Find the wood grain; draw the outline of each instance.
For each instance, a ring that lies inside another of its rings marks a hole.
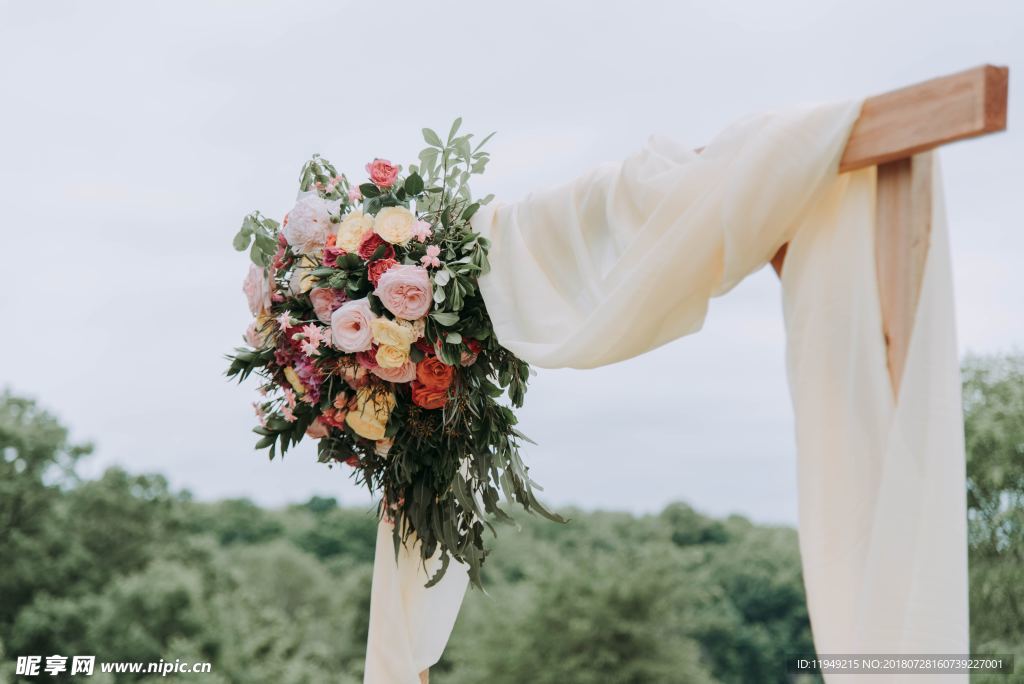
[[[875,244],[876,275],[878,284],[883,329],[887,350],[887,363],[894,396],[898,395],[915,319],[930,241],[932,218],[932,183],[933,153],[928,152],[879,165],[877,172]]]
[[[852,130],[840,164],[840,173],[904,158],[952,142],[1004,130],[1007,117],[1008,67],[985,65],[954,74],[941,77],[869,98],[864,101],[860,115]]]

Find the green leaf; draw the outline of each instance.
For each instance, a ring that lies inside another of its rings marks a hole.
[[[251,235],[243,231],[239,231],[235,236],[233,240],[233,246],[236,251],[243,251],[248,248],[251,240]]]
[[[467,221],[478,211],[481,206],[479,202],[475,202],[467,207],[462,214],[462,219]]]
[[[455,135],[458,131],[462,123],[462,118],[458,116],[455,120],[452,125],[448,137],[448,139],[449,145],[453,139]]]
[[[423,178],[416,173],[412,173],[406,180],[404,185],[406,193],[411,196],[417,195],[424,190]]]
[[[443,144],[436,132],[428,128],[423,128],[422,132],[424,139],[428,144],[441,148]]]
[[[433,319],[439,324],[443,326],[449,327],[458,323],[459,319],[458,314],[447,312],[434,312],[429,315]]]
[[[372,183],[366,183],[359,185],[359,189],[363,196],[369,198],[374,198],[380,196],[381,192],[379,188]]]
[[[456,332],[450,332],[446,337],[446,342],[449,344],[462,344],[462,335]]]
[[[454,141],[456,151],[458,152],[462,159],[469,160],[471,156],[471,151],[468,137],[464,136],[459,138]]]

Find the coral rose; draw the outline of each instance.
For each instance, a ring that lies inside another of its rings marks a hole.
[[[391,313],[399,318],[412,321],[425,316],[430,309],[432,298],[432,288],[428,273],[423,267],[412,265],[397,265],[387,270],[380,278],[374,293]]]
[[[442,389],[433,389],[428,387],[417,381],[413,381],[411,385],[412,400],[414,404],[425,409],[437,409],[441,408],[446,404],[448,388]]]
[[[379,247],[386,246],[380,257],[382,259],[394,259],[395,255],[394,247],[389,243],[385,241],[376,233],[372,233],[363,240],[358,249],[359,256],[366,261],[370,260]]]
[[[372,285],[376,287],[381,276],[392,267],[398,265],[399,262],[392,258],[386,258],[370,262],[367,267],[367,276]]]
[[[394,183],[399,172],[399,167],[388,160],[379,158],[375,158],[372,162],[367,164],[365,168],[372,182],[379,187],[384,188],[390,188]]]
[[[416,222],[416,218],[414,214],[404,207],[385,207],[375,215],[373,227],[374,233],[389,243],[402,245],[410,241],[413,236],[413,227]]]
[[[428,356],[421,361],[417,367],[417,379],[420,384],[431,390],[445,390],[451,385],[454,373],[454,368],[444,363],[434,356]]]

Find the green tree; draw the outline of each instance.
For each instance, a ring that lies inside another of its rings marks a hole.
[[[977,651],[1016,653],[1018,660],[1024,662],[1024,506],[1024,354],[1011,354],[1003,356],[970,357],[964,362],[963,375],[964,410],[968,476],[967,493],[970,554],[971,616],[972,648]]]

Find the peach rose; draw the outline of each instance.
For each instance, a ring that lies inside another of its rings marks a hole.
[[[329,324],[334,311],[338,309],[347,299],[346,293],[342,290],[324,287],[314,287],[309,294],[309,298],[317,317],[322,323]]]
[[[334,311],[331,317],[331,326],[333,343],[336,348],[347,353],[353,353],[368,350],[372,345],[372,332],[371,323],[375,317],[366,298],[355,300],[350,300]]]
[[[249,308],[254,317],[269,310],[271,305],[271,285],[269,277],[264,268],[251,264],[243,285],[243,290],[246,296]]]
[[[395,368],[391,368],[377,367],[369,371],[385,381],[396,383],[406,383],[411,381],[416,378],[416,364],[407,358],[404,364]]]
[[[376,441],[384,438],[387,422],[396,403],[395,396],[390,392],[367,386],[357,390],[355,409],[348,412],[346,416],[346,423],[359,436]]]
[[[423,267],[412,265],[398,265],[392,267],[382,274],[374,293],[388,310],[396,317],[411,321],[418,319],[426,315],[430,308],[432,300],[432,288],[428,273]]]

